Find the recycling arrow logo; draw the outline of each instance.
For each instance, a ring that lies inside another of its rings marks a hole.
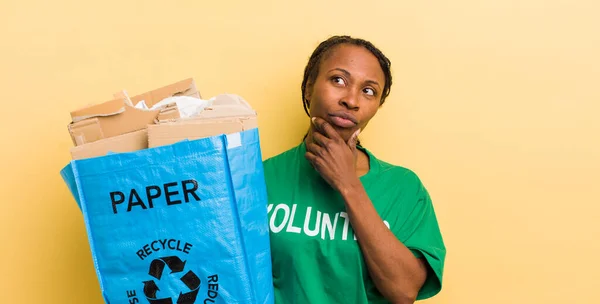
[[[150,263],[149,275],[160,281],[166,265],[171,270],[171,274],[184,272],[186,262],[181,260],[175,256],[169,256],[167,257],[157,258]],[[190,290],[186,293],[180,292],[175,304],[194,304],[196,300],[201,282],[197,275],[190,270],[179,278]],[[156,298],[157,291],[160,290],[155,280],[143,281],[144,286],[143,291],[150,304],[173,304],[173,299],[169,297],[160,299]]]

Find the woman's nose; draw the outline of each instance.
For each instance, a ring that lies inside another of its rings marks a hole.
[[[348,93],[340,99],[339,104],[350,110],[354,110],[358,109],[358,101],[355,93],[349,92]]]

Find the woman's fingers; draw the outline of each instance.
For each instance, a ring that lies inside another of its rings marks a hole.
[[[326,137],[318,131],[314,130],[312,134],[313,138],[313,142],[320,146],[320,147],[327,148],[328,143],[330,140],[330,139]]]
[[[323,119],[319,117],[313,117],[312,120],[313,124],[318,131],[325,136],[330,139],[335,140],[339,140],[342,138],[341,137],[338,133],[333,127],[333,126]]]

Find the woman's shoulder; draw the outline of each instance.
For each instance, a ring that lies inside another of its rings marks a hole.
[[[297,165],[299,157],[303,157],[302,148],[301,144],[299,144],[275,155],[271,156],[267,158],[263,161],[263,166],[266,174],[270,175],[279,171],[288,171],[291,166]]]
[[[418,175],[413,169],[403,165],[399,165],[384,161],[380,160],[379,159],[381,170],[380,168],[382,174],[383,173],[397,176],[410,179],[419,180],[419,176]]]
[[[263,161],[263,164],[268,165],[273,165],[282,162],[286,162],[297,157],[299,151],[300,145],[299,145],[292,147],[285,150],[267,158]]]
[[[380,179],[392,180],[396,183],[398,183],[406,186],[409,185],[419,188],[422,188],[423,186],[422,180],[415,170],[405,165],[394,164],[394,163],[383,160],[376,157],[369,151],[368,154],[370,158],[371,156],[378,167],[378,174],[377,174]]]

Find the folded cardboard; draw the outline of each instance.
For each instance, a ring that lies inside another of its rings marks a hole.
[[[73,121],[68,127],[70,133],[74,144],[77,146],[120,135],[144,129],[146,128],[148,124],[153,124],[160,110],[141,110],[126,104],[123,99],[119,98],[114,100],[75,111],[71,113]]]
[[[148,92],[131,97],[131,102],[135,105],[142,101],[150,108],[157,103],[169,97],[180,96],[188,96],[198,98],[202,98],[196,86],[195,82],[193,78],[189,78],[154,90]]]
[[[205,100],[193,97],[187,96],[176,96],[172,97],[169,97],[153,105],[151,109],[161,109],[161,113],[176,111],[174,116],[169,115],[169,119],[188,118],[194,117],[196,116],[212,103],[212,100]]]
[[[135,96],[130,98],[125,90],[113,94],[115,99],[107,102],[86,107],[71,112],[72,122],[69,126],[69,131],[76,146],[70,150],[73,159],[79,159],[103,156],[110,152],[118,153],[134,151],[171,144],[184,140],[193,140],[223,134],[230,134],[257,128],[257,113],[242,97],[231,94],[222,94],[210,99],[205,107],[192,117],[182,117],[181,111],[178,107],[179,102],[170,103],[167,98],[183,96],[198,98],[205,103],[197,89],[194,80],[190,78],[158,89]],[[142,100],[149,107],[157,106],[156,109],[146,110],[134,107]],[[156,105],[161,101],[167,104]]]
[[[160,122],[174,121],[180,119],[181,117],[180,112],[176,104],[172,103],[165,106],[165,107],[161,109],[157,117],[157,121]]]
[[[122,98],[117,97],[117,98],[103,103],[90,105],[73,111],[70,113],[73,124],[83,120],[95,117],[115,115],[121,113],[125,111],[125,100]]]
[[[194,140],[224,134],[230,134],[248,130],[258,127],[257,122],[257,117],[232,117],[226,118],[199,120],[190,120],[162,123],[148,126],[148,147],[152,148],[176,143],[185,140]]]
[[[102,156],[106,155],[110,152],[118,153],[127,152],[131,152],[141,150],[148,148],[148,142],[147,129],[137,131],[128,133],[121,135],[100,140],[71,148],[71,155],[73,160],[77,160],[82,159]]]
[[[194,115],[193,119],[206,119],[230,117],[251,116],[256,116],[256,112],[244,99],[237,95],[231,94],[222,94],[216,96],[209,101],[211,101],[211,105],[205,108],[201,112]],[[157,122],[166,122],[176,120],[181,118],[180,114],[175,104],[170,104],[163,108],[162,109],[157,118]]]
[[[222,94],[211,99],[213,103],[195,116],[190,118],[180,118],[176,105],[173,104],[163,108],[157,118],[157,124],[148,126],[148,135],[149,147],[154,147],[172,144],[186,139],[191,140],[203,138],[223,134],[229,134],[249,130],[258,127],[256,111],[240,96],[231,94]]]
[[[114,99],[115,98],[120,98],[124,100],[126,104],[130,106],[134,106],[129,96],[125,90],[123,90],[121,91],[113,94]]]

